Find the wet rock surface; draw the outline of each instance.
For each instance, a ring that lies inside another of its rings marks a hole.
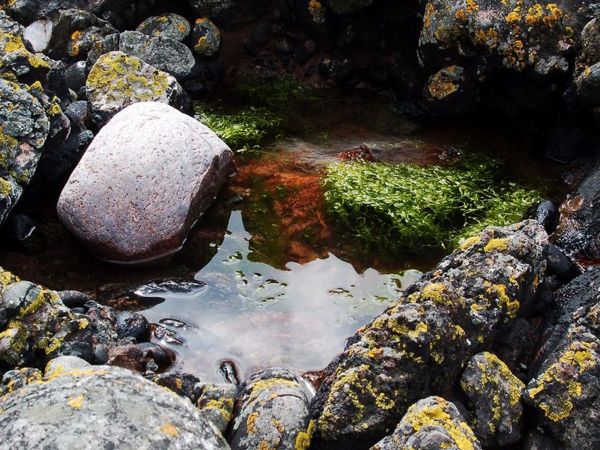
[[[93,121],[99,126],[105,125],[114,115],[128,106],[140,102],[162,102],[185,112],[189,107],[189,98],[174,77],[151,66],[133,56],[129,56],[122,52],[110,52],[100,57],[93,66],[86,81],[87,96]]]
[[[371,448],[371,450],[437,449],[470,450],[478,450],[482,448],[475,435],[455,405],[439,397],[429,397],[418,402],[410,407],[391,436],[385,438]]]
[[[148,260],[172,254],[180,248],[193,224],[212,202],[231,172],[233,153],[215,134],[202,124],[166,105],[158,103],[139,103],[131,106],[117,116],[99,132],[70,178],[59,199],[58,214],[69,230],[90,247],[102,259],[124,263]]]
[[[240,388],[236,402],[235,418],[231,426],[230,441],[232,449],[245,449],[249,450],[258,448],[305,449],[309,447],[314,426],[309,414],[309,395],[302,380],[292,373],[284,369],[268,369],[251,376]]]
[[[525,386],[496,355],[486,352],[474,356],[467,364],[460,381],[461,386],[475,411],[472,423],[472,428],[479,440],[487,447],[503,446],[518,442],[521,437],[523,406],[521,399]]]
[[[2,439],[0,448],[35,448],[42,446],[57,448],[81,448],[83,438],[89,448],[137,448],[224,449],[230,448],[221,435],[188,401],[127,370],[106,366],[92,366],[81,360],[78,365],[71,360],[65,362],[60,358],[50,363],[43,381],[38,379],[0,398],[0,404],[4,413],[0,419]],[[23,430],[23,421],[27,421],[27,429]]]
[[[345,350],[327,369],[327,375],[312,404],[320,438],[327,441],[339,441],[381,438],[386,431],[392,428],[411,403],[435,391],[442,391],[459,378],[462,367],[470,356],[491,345],[500,332],[515,320],[520,311],[527,309],[533,300],[537,285],[544,278],[547,234],[536,222],[524,222],[513,227],[488,229],[478,236],[466,241],[461,248],[441,262],[435,269],[406,291],[394,305],[351,338]]]

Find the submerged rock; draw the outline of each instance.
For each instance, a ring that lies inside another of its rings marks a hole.
[[[229,449],[228,445],[218,431],[204,418],[200,415],[190,402],[127,370],[105,366],[92,366],[82,361],[74,366],[72,361],[65,365],[58,359],[47,369],[45,381],[29,384],[1,398],[0,405],[3,413],[0,417],[0,448],[5,449],[45,447],[67,449],[82,448],[82,438],[88,448],[158,448],[197,449]],[[25,431],[22,424],[27,423]]]
[[[429,397],[418,402],[410,407],[392,435],[384,439],[371,448],[371,450],[400,450],[411,449],[418,450],[439,449],[462,450],[481,450],[481,446],[474,434],[454,404],[439,397]]]
[[[233,450],[253,450],[263,448],[276,448],[282,450],[304,450],[309,447],[314,426],[313,422],[309,416],[309,399],[307,390],[302,380],[290,372],[284,369],[269,369],[258,373],[246,380],[239,391],[235,418],[231,428],[230,442]]]
[[[520,440],[521,436],[523,405],[521,399],[525,386],[496,355],[487,352],[476,355],[469,361],[460,381],[462,388],[475,411],[472,427],[479,440],[487,446],[492,447],[514,444]]]
[[[171,255],[181,247],[194,223],[213,201],[233,168],[233,153],[211,130],[197,121],[162,103],[136,103],[118,114],[99,132],[70,178],[61,195],[57,207],[59,216],[68,229],[104,260],[125,263],[142,262]]]
[[[147,64],[138,58],[127,55],[122,52],[110,52],[100,57],[93,66],[87,79],[86,85],[92,118],[98,126],[102,126],[111,119],[114,115],[128,106],[140,102],[162,102],[183,111],[187,110],[190,105],[188,96],[174,77]]]
[[[463,366],[470,356],[489,347],[503,330],[507,329],[520,314],[531,306],[537,287],[545,273],[545,249],[547,245],[547,234],[537,222],[528,221],[504,228],[489,228],[480,235],[466,241],[461,248],[443,260],[434,270],[403,292],[399,300],[350,339],[345,351],[332,363],[312,405],[316,417],[319,436],[326,441],[355,442],[360,440],[370,442],[381,437],[396,425],[397,420],[413,402],[432,393],[447,390],[459,377]]]

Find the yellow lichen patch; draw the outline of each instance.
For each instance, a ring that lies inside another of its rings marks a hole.
[[[179,434],[179,430],[175,425],[170,422],[167,422],[160,427],[160,432],[166,435],[171,437],[175,437]]]
[[[417,409],[415,404],[410,407],[402,421],[408,423],[413,429],[417,433],[421,430],[428,427],[440,427],[447,431],[447,432],[454,442],[457,448],[464,450],[474,450],[474,443],[476,439],[474,434],[468,425],[464,422],[453,419],[448,412],[450,405],[447,401],[437,396],[436,403],[424,409]]]
[[[493,284],[486,290],[491,294],[497,296],[498,305],[502,307],[506,311],[508,318],[514,319],[517,315],[519,311],[520,307],[520,303],[517,299],[513,299],[508,296],[507,291],[507,286],[500,284]]]
[[[68,398],[67,402],[70,407],[77,410],[81,409],[83,405],[85,400],[83,395],[80,395],[76,397],[72,397]]]
[[[262,392],[268,389],[279,388],[298,388],[300,387],[299,383],[293,380],[289,380],[284,378],[279,378],[278,377],[265,380],[260,380],[256,382],[251,385],[251,390],[249,400],[250,402],[255,400],[258,396]]]
[[[310,445],[315,428],[315,422],[311,419],[306,430],[299,432],[296,438],[294,448],[296,450],[307,450],[310,446]]]
[[[569,417],[574,407],[574,401],[582,396],[584,386],[578,380],[580,376],[598,364],[597,357],[593,345],[587,342],[575,341],[570,344],[556,361],[546,369],[544,373],[536,380],[534,386],[529,389],[528,394],[534,400],[541,394],[546,394],[537,406],[541,409],[547,419],[554,422],[559,422]]]
[[[480,236],[472,236],[472,237],[465,239],[460,245],[458,250],[465,251],[481,242],[481,240]]]
[[[246,427],[248,434],[255,434],[256,432],[256,423],[260,416],[258,412],[253,412],[248,415],[246,422]]]
[[[454,76],[457,70],[458,70],[456,66],[450,66],[438,72],[430,78],[427,87],[427,92],[430,97],[439,100],[446,98],[458,91],[460,87],[452,76]]]
[[[494,251],[503,252],[508,250],[510,239],[506,238],[495,238],[489,240],[484,247],[484,252],[490,252]]]
[[[5,287],[13,283],[19,282],[21,280],[16,276],[11,273],[11,272],[0,269],[0,286]]]
[[[14,188],[13,184],[3,178],[0,178],[0,196],[6,198],[10,197],[13,193]]]
[[[231,398],[220,398],[218,399],[212,399],[207,402],[199,409],[207,409],[218,410],[218,411],[223,419],[228,422],[231,421],[234,404],[234,400]]]

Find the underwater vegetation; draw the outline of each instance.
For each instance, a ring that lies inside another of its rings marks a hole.
[[[464,239],[491,225],[503,226],[520,220],[528,209],[542,197],[537,191],[520,187],[512,183],[499,181],[495,175],[500,164],[497,160],[486,157],[467,157],[451,167],[433,166],[425,167],[408,164],[397,164],[354,162],[333,164],[326,169],[325,180],[325,200],[328,213],[337,226],[346,230],[359,240],[363,245],[395,252],[415,252],[424,247],[454,248]]]

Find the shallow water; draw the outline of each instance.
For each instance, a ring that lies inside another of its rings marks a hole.
[[[344,95],[299,114],[298,132],[288,133],[245,155],[238,155],[239,171],[192,232],[182,251],[164,266],[136,268],[114,267],[97,261],[72,239],[55,217],[56,194],[34,195],[23,200],[18,208],[35,219],[39,226],[24,246],[1,241],[0,265],[26,279],[57,289],[77,289],[121,309],[142,310],[154,326],[154,339],[175,350],[179,356],[176,366],[208,380],[222,381],[226,377],[223,368],[236,368],[238,379],[260,368],[277,365],[303,372],[321,370],[343,349],[346,338],[384,309],[420,272],[432,268],[443,252],[425,248],[420,255],[393,255],[363,247],[351,235],[332,226],[323,206],[322,169],[329,163],[339,161],[339,154],[367,145],[376,161],[407,162],[424,165],[444,164],[459,150],[483,150],[507,159],[505,177],[529,187],[541,187],[549,197],[557,197],[565,188],[561,175],[563,168],[535,156],[529,138],[495,129],[453,127],[420,128],[396,113],[383,99]],[[139,288],[145,284],[172,279],[201,281],[184,293],[171,288],[160,294]]]
[[[233,361],[241,378],[258,369],[273,366],[283,366],[303,372],[322,369],[343,348],[345,340],[359,327],[381,312],[396,297],[401,287],[411,283],[421,274],[417,271],[408,271],[402,275],[383,275],[372,268],[359,275],[351,265],[331,254],[323,259],[316,259],[306,264],[290,263],[282,270],[252,259],[250,244],[251,236],[244,227],[241,211],[232,211],[228,226],[228,232],[213,259],[196,274],[195,279],[206,284],[187,294],[170,293],[161,295],[166,301],[142,312],[147,318],[169,330],[167,340],[156,339],[184,356],[177,365],[183,369],[208,380],[223,381],[223,375],[219,367],[223,361]],[[143,297],[156,295],[138,292]]]

